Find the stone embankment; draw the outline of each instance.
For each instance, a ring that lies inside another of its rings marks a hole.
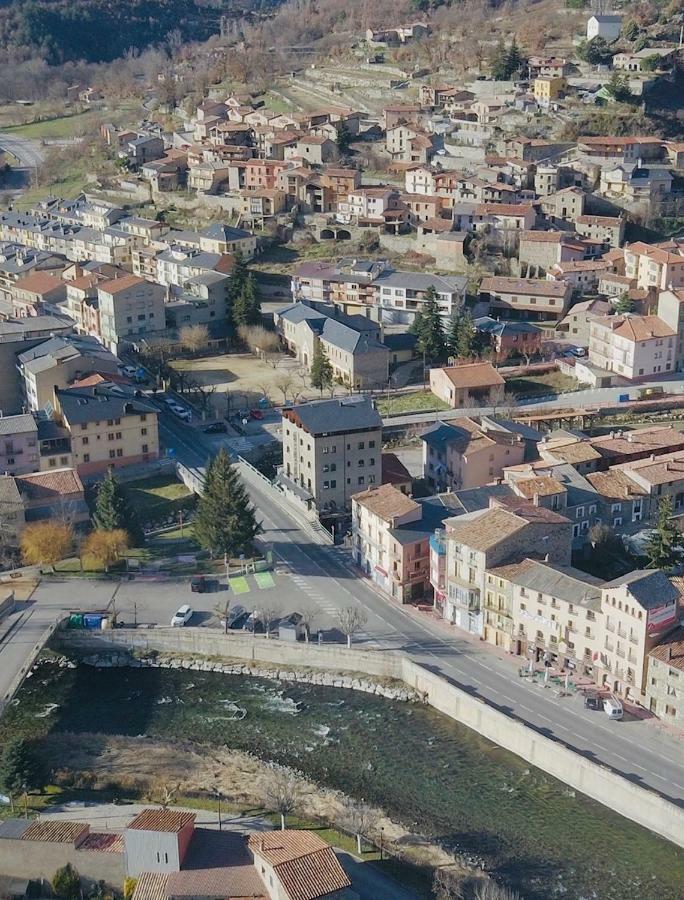
[[[229,675],[247,676],[285,682],[301,683],[347,689],[381,696],[387,699],[402,702],[424,702],[424,697],[409,687],[399,683],[382,683],[356,673],[339,673],[309,669],[280,668],[246,664],[242,661],[219,661],[206,658],[167,656],[159,654],[150,654],[139,657],[126,653],[110,653],[84,656],[80,662],[98,668],[130,667],[137,668],[161,668],[210,672]],[[58,663],[63,666],[74,665],[68,658],[62,657]]]

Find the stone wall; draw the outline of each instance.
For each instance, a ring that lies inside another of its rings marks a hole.
[[[125,872],[124,853],[102,852],[75,848],[73,844],[5,839],[0,839],[0,871],[3,875],[19,878],[42,879],[51,880],[57,870],[69,862],[75,867],[81,876],[84,886],[93,887],[102,879],[109,888],[120,892],[123,887]]]
[[[288,644],[275,640],[222,633],[202,628],[159,628],[146,630],[121,630],[89,633],[63,630],[56,637],[58,647],[107,653],[117,648],[163,651],[273,664],[290,667],[305,666],[327,671],[364,673],[375,676],[400,679],[437,710],[468,727],[584,794],[684,848],[684,809],[662,798],[656,793],[632,783],[604,766],[587,759],[502,713],[404,656],[390,651],[296,643]]]

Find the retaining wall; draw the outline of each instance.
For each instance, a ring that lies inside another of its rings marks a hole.
[[[684,848],[684,809],[645,788],[639,786],[512,719],[402,655],[391,651],[356,649],[338,645],[290,644],[261,637],[225,634],[207,629],[183,629],[157,628],[148,630],[122,630],[89,633],[64,630],[58,634],[58,641],[64,647],[106,651],[123,647],[243,659],[287,666],[307,666],[327,670],[362,672],[374,676],[398,678],[425,697],[431,706],[584,794]]]

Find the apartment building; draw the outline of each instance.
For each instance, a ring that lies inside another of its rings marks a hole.
[[[558,321],[564,317],[569,307],[572,294],[572,287],[564,282],[535,278],[524,279],[501,276],[491,276],[483,279],[479,287],[479,298],[490,304],[490,314],[536,321]]]
[[[98,287],[98,302],[102,342],[115,354],[123,347],[165,329],[165,318],[164,301],[166,292],[161,285],[152,283],[136,275],[128,275],[103,282]]]
[[[590,322],[589,363],[608,372],[613,372],[625,378],[632,380],[673,371],[676,367],[677,332],[657,316],[644,316],[623,315],[594,319]]]
[[[0,416],[0,471],[5,475],[11,476],[34,472],[39,468],[38,429],[34,416],[28,414]]]
[[[59,312],[59,306],[66,298],[66,286],[63,280],[55,275],[48,272],[36,271],[17,280],[14,284],[11,291],[12,303],[12,315],[20,317],[34,316],[52,312]]]
[[[595,471],[604,471],[614,466],[654,456],[658,456],[684,449],[684,435],[670,426],[655,425],[638,428],[630,431],[616,430],[602,436],[589,438],[581,433],[560,431],[544,436],[538,444],[539,453],[543,461],[554,463],[567,462],[583,474]]]
[[[283,411],[283,466],[279,476],[280,483],[285,493],[319,514],[340,512],[351,508],[351,496],[371,485],[380,485],[382,468],[382,419],[370,400],[362,397],[354,396],[344,399],[323,400],[297,405]]]
[[[462,362],[452,366],[430,368],[430,389],[433,394],[452,408],[482,407],[495,406],[503,401],[505,390],[505,380],[489,362]]]
[[[604,520],[614,528],[628,531],[630,525],[648,521],[655,517],[660,499],[667,496],[672,499],[674,509],[677,514],[684,512],[684,451],[679,450],[657,456],[653,454],[645,458],[613,466],[608,471],[589,474],[587,478],[602,496],[606,505],[610,504],[610,511],[606,508],[606,516]]]
[[[144,401],[133,396],[133,392],[110,384],[101,384],[94,387],[59,390],[55,391],[55,419],[67,429],[70,435],[74,466],[81,478],[101,474],[111,467],[117,468],[156,459],[159,455],[158,416],[156,408]]]
[[[53,337],[17,355],[17,367],[23,382],[23,391],[27,407],[33,411],[50,408],[53,402],[54,387],[65,388],[74,381],[92,373],[117,376],[119,360],[94,337],[83,335],[64,335]]]
[[[586,247],[571,233],[556,231],[546,231],[524,230],[519,237],[518,257],[520,264],[535,270],[540,274],[551,269],[554,265],[577,259],[583,259]]]
[[[615,217],[592,215],[580,215],[575,220],[575,229],[581,236],[595,240],[599,240],[611,247],[621,247],[623,242],[625,225],[623,217]]]
[[[676,334],[676,351],[674,357],[674,367],[678,372],[684,365],[684,288],[677,290],[672,289],[663,291],[658,294],[657,316],[671,328]]]
[[[463,416],[456,424],[436,423],[420,435],[423,443],[422,474],[431,490],[438,491],[456,491],[477,488],[490,483],[501,477],[505,469],[522,463],[526,454],[525,442],[519,434],[500,426],[489,430],[485,419],[481,425],[469,418]]]
[[[680,728],[684,727],[684,628],[680,627],[669,634],[655,647],[648,652],[647,659],[646,684],[645,691],[647,708],[664,721]]]
[[[275,326],[286,347],[310,370],[314,358],[315,346],[319,343],[332,366],[334,379],[353,388],[378,388],[386,385],[389,375],[389,350],[381,341],[381,327],[365,316],[347,316],[337,311],[334,307],[312,306],[302,300],[274,314]]]
[[[430,591],[430,552],[429,541],[435,530],[449,514],[450,510],[415,501],[390,484],[370,487],[352,497],[352,551],[355,562],[376,585],[393,599],[404,604],[420,598]]]
[[[487,572],[494,567],[526,558],[532,546],[550,562],[565,565],[570,564],[571,522],[554,511],[517,499],[511,500],[492,501],[490,508],[445,520],[446,564],[444,614],[446,619],[464,630],[480,636],[484,635]]]

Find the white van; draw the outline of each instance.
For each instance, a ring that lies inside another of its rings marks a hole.
[[[611,695],[611,696],[603,700],[603,710],[610,719],[621,720],[623,717],[623,708],[621,702],[615,697]]]

